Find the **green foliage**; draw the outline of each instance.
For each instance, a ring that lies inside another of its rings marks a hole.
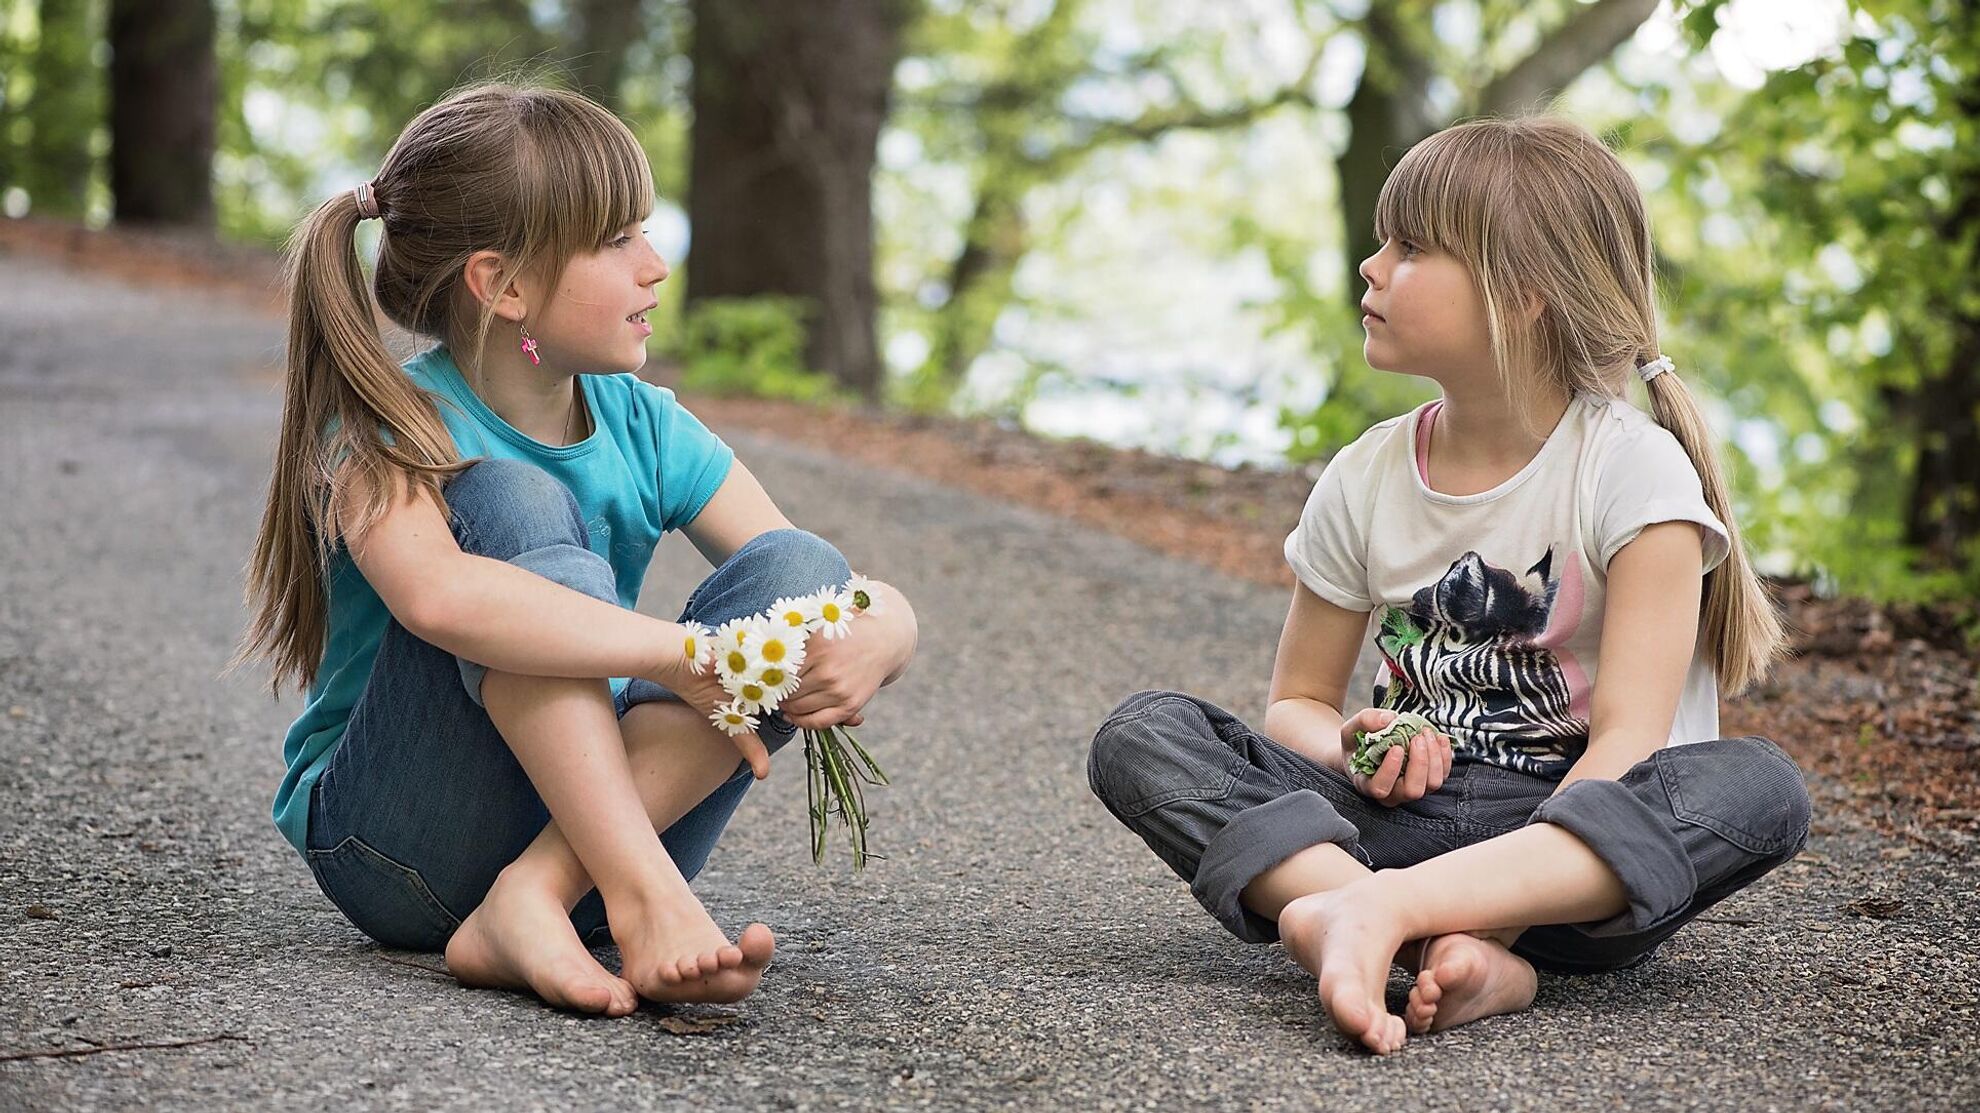
[[[1670,173],[1671,187],[1652,194],[1669,263],[1674,349],[1700,366],[1739,421],[1764,421],[1785,451],[1756,455],[1735,448],[1734,472],[1753,507],[1751,534],[1756,544],[1844,591],[1899,601],[1969,597],[1980,592],[1980,550],[1924,556],[1907,542],[1906,515],[1920,479],[1920,455],[1941,440],[1949,423],[1980,421],[1980,414],[1946,414],[1940,397],[1957,377],[1977,373],[1958,353],[1980,333],[1980,20],[1970,6],[1943,0],[1861,0],[1852,33],[1838,53],[1771,76],[1759,91],[1713,105],[1727,123],[1706,141],[1688,144],[1651,135],[1644,146]],[[1972,498],[1978,475],[1939,493],[1943,499]],[[1703,41],[1715,25],[1701,18],[1686,23]]]
[[[677,355],[683,364],[682,386],[686,390],[812,402],[837,396],[837,388],[829,375],[807,369],[803,358],[809,302],[794,298],[756,297],[699,299],[689,305],[683,318]]]

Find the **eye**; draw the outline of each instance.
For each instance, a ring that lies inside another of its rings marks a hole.
[[[1408,258],[1422,253],[1423,249],[1419,245],[1412,241],[1408,240],[1399,240],[1399,245],[1400,251],[1404,258]]]

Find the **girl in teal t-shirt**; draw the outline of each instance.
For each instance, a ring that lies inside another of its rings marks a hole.
[[[242,655],[269,659],[276,683],[304,687],[307,703],[288,733],[274,819],[332,901],[362,931],[388,945],[441,950],[463,984],[530,990],[556,1006],[622,1016],[650,1000],[736,1000],[753,991],[775,948],[770,929],[755,923],[731,939],[688,889],[749,784],[798,728],[857,723],[870,696],[905,670],[916,640],[914,612],[896,590],[880,583],[873,613],[844,638],[817,641],[805,664],[802,689],[753,733],[732,740],[708,719],[727,694],[683,657],[685,628],[632,610],[659,537],[680,528],[716,567],[691,594],[680,621],[713,625],[847,578],[838,550],[792,525],[730,449],[663,390],[640,381],[655,287],[669,272],[639,229],[654,205],[650,169],[631,132],[598,104],[564,91],[480,84],[457,92],[418,116],[399,137],[374,180],[324,202],[300,227],[291,247],[288,386],[275,474],[248,574],[252,617]],[[387,355],[374,310],[435,344],[402,366]],[[375,278],[367,292],[353,242],[363,219],[383,221]],[[617,976],[598,964],[586,945],[611,939],[625,959]]]

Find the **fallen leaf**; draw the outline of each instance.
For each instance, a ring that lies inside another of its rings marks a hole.
[[[1906,902],[1902,899],[1888,898],[1859,898],[1843,905],[1842,910],[1861,916],[1878,919],[1892,919],[1901,914],[1906,906]]]
[[[678,1035],[692,1035],[703,1034],[736,1024],[742,1019],[739,1015],[719,1015],[691,1016],[670,1015],[659,1018],[659,1025],[669,1032]]]
[[[57,918],[56,913],[51,909],[43,905],[35,904],[27,906],[25,913],[28,918],[40,920],[53,920]]]

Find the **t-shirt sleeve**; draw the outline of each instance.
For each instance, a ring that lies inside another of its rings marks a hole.
[[[652,392],[648,399],[654,415],[658,452],[659,505],[663,532],[679,529],[694,520],[726,479],[734,459],[733,450],[676,400],[672,391],[640,382],[638,389]]]
[[[1594,510],[1597,549],[1604,570],[1615,554],[1650,525],[1670,521],[1689,521],[1701,527],[1705,572],[1713,571],[1729,554],[1730,547],[1727,528],[1706,503],[1697,469],[1675,436],[1660,427],[1650,427],[1628,438],[1603,466],[1597,486]]]
[[[1358,516],[1361,474],[1353,444],[1330,460],[1308,498],[1297,526],[1285,541],[1284,553],[1299,582],[1319,597],[1343,609],[1365,612],[1374,609],[1368,582],[1366,538]]]

